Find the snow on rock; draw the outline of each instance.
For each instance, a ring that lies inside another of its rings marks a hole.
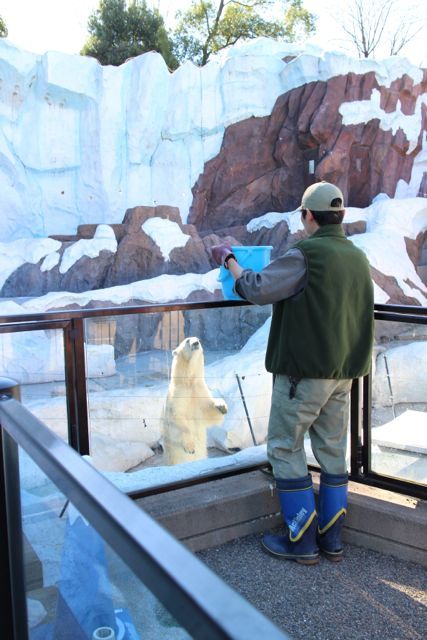
[[[154,453],[152,449],[142,442],[125,440],[113,440],[98,433],[94,433],[91,437],[90,444],[93,464],[97,469],[108,472],[117,472],[129,470],[152,457]]]
[[[32,383],[38,383],[64,380],[64,347],[62,330],[34,331],[29,330],[24,332],[6,333],[0,334],[0,369],[3,375],[7,376],[21,384]],[[87,372],[88,378],[94,378],[114,375],[116,368],[114,354],[114,346],[107,344],[94,345],[86,343]],[[22,306],[13,301],[1,301],[0,306],[0,315],[20,315],[25,312]]]
[[[60,381],[65,379],[63,334],[61,330],[51,331],[29,331],[13,333],[4,333],[0,335],[0,367],[2,374],[22,384]],[[86,344],[87,374],[89,378],[96,378],[114,375],[116,371],[113,346],[108,344]],[[17,304],[13,312],[19,313]]]
[[[379,85],[387,87],[406,73],[416,84],[422,82],[422,71],[405,60],[395,57],[380,61],[354,59],[335,52],[325,52],[313,46],[302,47],[261,38],[249,43],[242,43],[216,56],[203,68],[187,62],[173,73],[169,72],[161,55],[151,52],[132,59],[119,67],[101,66],[93,58],[50,52],[40,57],[21,51],[4,39],[0,40],[0,70],[5,79],[0,100],[2,123],[0,134],[0,183],[2,187],[2,215],[0,223],[0,237],[10,240],[25,237],[74,233],[80,223],[119,223],[125,210],[136,205],[166,204],[179,207],[183,222],[187,220],[194,183],[206,163],[218,153],[227,126],[247,118],[269,116],[279,95],[313,81],[325,81],[337,75],[374,73]],[[399,107],[392,117],[381,111],[382,126],[398,128],[410,133],[411,141],[415,140],[414,128],[425,98],[419,95],[414,116],[405,115]],[[369,109],[362,106],[367,117],[378,115],[378,92],[373,92]],[[345,115],[354,121],[355,115]]]
[[[405,237],[414,239],[427,229],[427,200],[423,198],[410,198],[402,200],[394,200],[386,196],[377,199],[369,207],[364,210],[367,222],[367,233],[351,236],[350,240],[357,246],[364,251],[371,265],[387,276],[394,276],[403,292],[406,296],[416,298],[422,306],[427,304],[427,288],[421,280],[407,252]],[[417,288],[413,287],[407,282],[408,278]],[[376,298],[376,303],[381,301]]]
[[[223,424],[218,427],[213,427],[208,430],[208,445],[227,451],[235,449],[243,449],[254,444],[262,444],[266,438],[272,388],[272,376],[265,370],[264,361],[270,322],[269,318],[261,328],[256,331],[238,354],[229,356],[207,367],[206,374],[210,387],[216,387],[220,395],[227,403],[228,411]],[[250,425],[246,413],[244,404],[245,402],[250,418]]]
[[[339,111],[343,117],[343,125],[365,123],[376,118],[380,120],[380,127],[384,130],[391,130],[394,135],[399,128],[404,132],[409,142],[407,153],[411,153],[417,145],[421,129],[423,114],[423,109],[427,104],[427,93],[417,98],[413,115],[405,115],[402,111],[401,107],[398,106],[395,111],[387,112],[380,107],[381,95],[377,89],[373,89],[370,100],[346,102],[341,104]]]
[[[427,288],[421,280],[407,251],[405,238],[414,239],[427,230],[427,200],[423,198],[390,199],[386,194],[380,194],[368,208],[347,207],[344,222],[364,221],[367,225],[367,232],[355,234],[349,237],[354,244],[364,251],[371,265],[387,276],[394,276],[403,292],[406,296],[416,298],[422,306],[427,304]],[[299,210],[295,211],[282,213],[271,212],[251,220],[246,227],[249,232],[253,233],[262,229],[272,229],[282,222],[287,222],[291,234],[303,229]],[[387,303],[391,297],[374,282],[375,303]],[[413,288],[407,281],[408,279],[418,288]]]
[[[63,292],[51,292],[45,295],[17,304],[10,313],[36,313],[53,309],[59,309],[75,304],[83,307],[94,301],[108,302],[119,305],[125,304],[131,300],[141,300],[159,304],[187,298],[194,291],[206,291],[213,293],[222,287],[218,279],[220,269],[215,269],[203,274],[190,273],[179,276],[165,274],[151,279],[139,281],[126,285],[121,285],[95,291],[89,291],[81,293]],[[0,302],[0,313],[4,304]]]
[[[105,476],[123,492],[127,492],[165,486],[190,479],[201,479],[205,476],[233,471],[252,465],[267,463],[266,448],[264,444],[256,447],[250,447],[240,452],[222,457],[210,458],[173,466],[160,466],[142,469],[131,473],[120,473],[102,472]]]
[[[258,218],[252,218],[245,227],[251,233],[255,233],[255,231],[260,231],[260,229],[272,229],[281,222],[288,222],[288,214],[275,211],[271,211],[268,213],[266,213],[262,216],[258,216]]]
[[[0,242],[0,288],[3,286],[9,275],[25,263],[30,263],[35,264],[45,257],[57,251],[61,246],[60,242],[51,238],[27,239],[23,238],[9,242]]]
[[[394,477],[399,477],[419,483],[427,483],[427,412],[409,409],[389,422],[372,429],[372,445],[371,460],[372,470]]]
[[[30,629],[41,623],[47,616],[47,611],[41,602],[37,600],[31,598],[27,598],[27,605],[28,625]]]
[[[165,260],[169,261],[170,252],[177,247],[184,247],[190,238],[189,234],[184,234],[177,223],[163,218],[156,217],[154,218],[148,218],[141,227],[144,232],[158,245]]]
[[[55,292],[20,304],[10,301],[0,303],[0,314],[5,315],[16,315],[28,312],[41,312],[74,304],[85,305],[94,300],[106,300],[119,304],[124,303],[131,299],[138,298],[160,303],[178,298],[185,298],[192,289],[204,287],[212,292],[219,287],[218,270],[214,270],[204,276],[189,274],[182,276],[160,276],[151,280],[94,292],[76,294]],[[59,332],[27,332],[14,334],[5,334],[1,335],[0,348],[2,367],[5,374],[22,382],[34,382],[63,379],[62,336]],[[214,364],[212,375],[217,381],[216,386],[220,387],[222,395],[232,397],[236,408],[236,423],[244,425],[245,434],[244,439],[248,439],[250,434],[239,396],[235,397],[237,390],[235,373],[240,372],[243,376],[248,371],[242,383],[244,389],[251,385],[252,378],[249,372],[254,368],[255,384],[269,384],[268,379],[257,379],[258,372],[262,370],[266,340],[265,335],[263,341],[256,350],[256,357],[252,353],[245,364],[234,367],[234,357],[224,367],[228,372],[224,377],[219,371],[216,375]],[[109,345],[87,345],[89,370],[89,377],[113,375],[115,371],[113,347]],[[387,387],[384,383],[384,365],[381,364],[383,356],[379,356],[377,364],[380,382],[374,383],[374,394],[382,398],[387,394]],[[418,401],[422,401],[423,370],[420,361],[419,374],[420,385],[411,383],[410,388]],[[416,342],[413,347],[398,347],[398,349],[412,348],[414,353],[407,354],[410,360],[419,356],[422,351],[424,343]],[[222,429],[218,427],[216,444],[225,448],[237,446],[236,442],[226,445]],[[375,298],[377,302],[383,303],[387,301],[388,295],[375,284]],[[258,396],[248,389],[249,403]],[[409,372],[402,376],[403,383],[408,386]],[[229,417],[233,415],[234,408],[229,407]],[[395,373],[403,370],[399,363]],[[398,261],[398,254],[393,253],[394,261]],[[260,413],[254,408],[253,415]],[[384,251],[387,256],[388,244]],[[255,336],[262,335],[257,332]],[[264,391],[268,394],[268,388]]]
[[[115,253],[117,249],[117,241],[113,229],[108,225],[99,225],[92,239],[81,239],[66,248],[63,254],[59,270],[61,274],[66,273],[81,257],[86,256],[93,258],[98,257],[101,251],[106,250]]]
[[[427,455],[427,413],[422,411],[407,410],[402,414],[389,422],[373,429],[372,434],[372,440],[374,444],[388,448],[414,452]]]
[[[59,264],[61,259],[61,255],[57,252],[53,252],[53,253],[48,254],[44,259],[40,267],[40,271],[43,272],[49,271]]]
[[[416,340],[407,344],[391,347],[379,354],[376,359],[375,374],[373,379],[372,398],[374,406],[389,406],[400,403],[425,403],[427,398],[426,392],[427,386],[427,341]]]

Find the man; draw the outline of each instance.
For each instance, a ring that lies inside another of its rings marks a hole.
[[[266,369],[273,373],[274,380],[267,440],[267,453],[276,482],[286,531],[286,536],[266,535],[263,539],[264,548],[275,556],[305,564],[317,564],[320,550],[332,561],[341,561],[343,553],[341,532],[346,511],[348,478],[346,456],[350,391],[352,379],[367,374],[370,368],[373,337],[373,290],[368,261],[363,253],[346,238],[341,224],[345,213],[343,195],[335,185],[325,182],[312,184],[304,193],[300,207],[303,226],[309,235],[258,273],[240,267],[228,244],[212,247],[212,257],[230,271],[235,281],[235,290],[243,298],[257,304],[274,304],[266,355]],[[321,468],[318,515],[316,509],[311,476],[308,471],[304,447],[304,435],[309,432],[312,450]]]

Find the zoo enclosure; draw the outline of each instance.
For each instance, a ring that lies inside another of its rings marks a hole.
[[[64,394],[67,428],[66,438],[71,446],[81,454],[91,454],[88,379],[91,358],[87,348],[92,342],[115,343],[108,345],[121,355],[126,352],[132,356],[155,349],[166,354],[185,336],[196,334],[209,341],[213,351],[226,347],[235,351],[241,349],[254,332],[264,323],[269,313],[269,308],[255,307],[245,302],[219,301],[204,303],[184,303],[169,305],[151,305],[55,312],[36,314],[5,316],[0,318],[0,334],[11,336],[37,331],[61,333],[63,341]],[[426,482],[385,473],[373,463],[372,426],[372,375],[353,382],[350,427],[350,479],[359,482],[423,498],[427,497]],[[392,337],[396,326],[401,334],[406,327],[424,330],[427,324],[427,308],[415,306],[375,305],[375,322],[391,328],[389,332]],[[241,472],[267,465],[266,460],[255,464],[243,465],[233,471],[215,470],[199,479],[186,480],[167,486],[132,493],[132,497],[140,497],[154,492]],[[394,416],[393,393],[388,375],[388,391]],[[412,371],[415,380],[423,371]],[[386,336],[388,331],[382,330],[382,337]],[[230,343],[224,345],[224,336]],[[150,403],[149,390],[146,402]],[[415,330],[409,330],[415,336]]]

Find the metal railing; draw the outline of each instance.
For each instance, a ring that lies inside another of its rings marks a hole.
[[[192,637],[209,640],[224,639],[247,640],[264,637],[273,640],[287,637],[266,618],[223,582],[190,552],[150,517],[110,483],[68,445],[54,434],[19,402],[15,388],[11,382],[3,379],[0,385],[0,522],[0,567],[2,583],[2,593],[0,599],[0,623],[3,637],[12,640],[27,640],[29,636],[26,601],[18,447],[22,448],[62,493],[73,504],[139,579],[158,599]]]
[[[392,477],[372,471],[372,428],[371,419],[372,397],[372,378],[371,374],[358,381],[354,381],[352,390],[351,417],[351,466],[350,479],[361,483],[412,496],[423,500],[427,500],[427,487],[423,484]],[[427,325],[427,307],[375,304],[374,318],[378,321],[382,320],[392,322]]]
[[[208,311],[213,309],[251,306],[250,303],[235,301],[206,302],[113,307],[9,316],[0,317],[0,333],[16,332],[43,329],[63,329],[64,339],[65,380],[68,424],[68,440],[71,446],[82,454],[89,454],[88,393],[86,381],[85,320],[91,319],[129,315],[162,313],[175,311],[184,312]],[[427,490],[425,485],[373,472],[371,466],[371,375],[353,382],[352,390],[350,436],[350,479],[355,481],[389,489],[423,499],[427,499]],[[374,320],[427,325],[427,308],[419,306],[375,305]],[[202,479],[177,482],[174,487],[183,486],[197,482],[205,482],[235,473],[235,471],[217,472],[211,474],[204,474]],[[164,489],[137,491],[132,493],[132,497],[138,498]],[[251,465],[251,469],[267,465]]]

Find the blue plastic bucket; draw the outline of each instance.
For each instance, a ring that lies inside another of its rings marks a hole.
[[[259,272],[270,263],[270,257],[273,246],[232,246],[232,250],[240,266],[245,269],[248,268],[253,270]],[[241,300],[242,298],[233,291],[234,280],[230,272],[221,265],[218,279],[221,284],[224,298],[228,300]]]

